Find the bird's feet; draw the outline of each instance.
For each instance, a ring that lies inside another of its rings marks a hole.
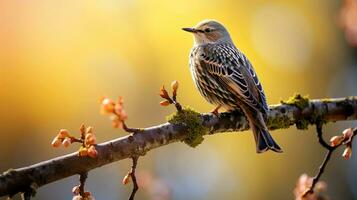
[[[218,117],[219,113],[220,112],[218,112],[221,107],[221,105],[217,106],[213,111],[212,109],[211,113]]]

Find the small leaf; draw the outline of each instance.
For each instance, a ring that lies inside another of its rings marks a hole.
[[[163,100],[165,101],[161,101],[160,104],[162,106],[166,106],[170,105],[170,102],[167,100]]]
[[[171,84],[171,87],[174,92],[177,91],[177,90],[179,86],[179,82],[175,80],[175,82],[174,80]]]
[[[160,88],[160,93],[159,94],[162,98],[166,99],[170,98],[168,94],[168,93],[164,87],[163,85],[161,89]]]
[[[85,134],[85,131],[86,129],[84,124],[81,124],[80,129],[79,129],[81,134]]]

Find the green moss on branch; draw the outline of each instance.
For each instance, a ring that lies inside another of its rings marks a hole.
[[[278,118],[280,117],[273,117],[275,118],[270,117],[268,118],[267,123],[267,127],[272,130],[277,129],[284,129],[288,128],[292,125],[290,119],[286,116],[281,116],[283,117]]]
[[[208,128],[204,127],[202,124],[201,114],[197,112],[190,108],[184,108],[183,110],[175,112],[175,113],[167,117],[168,122],[172,123],[173,124],[184,124],[187,128],[187,136],[183,141],[188,145],[192,147],[195,147],[200,144],[204,140],[203,136],[208,130]]]
[[[296,93],[286,101],[281,101],[282,104],[291,105],[295,106],[300,109],[302,110],[310,105],[308,96],[303,96],[300,94]],[[311,124],[312,121],[308,119],[300,119],[295,122],[295,124],[297,129],[304,130],[308,129],[308,125]]]
[[[299,109],[303,109],[309,106],[309,99],[307,95],[305,96],[301,96],[303,95],[297,93],[295,94],[286,101],[281,101],[282,104],[291,105],[298,107]]]
[[[295,121],[296,128],[302,130],[307,130],[309,125],[311,124],[315,124],[319,122],[325,123],[324,122],[324,121],[321,117],[317,112],[315,109],[308,117],[303,118],[299,118],[299,119]],[[306,96],[302,96],[301,94],[296,93],[286,101],[281,101],[282,104],[295,106],[296,107],[300,109],[301,111],[306,108],[310,106],[310,101],[307,95]],[[324,103],[328,103],[331,102],[331,99],[322,99],[321,101]],[[276,118],[274,122],[272,122],[273,126],[275,126],[274,123],[275,121],[276,123]]]

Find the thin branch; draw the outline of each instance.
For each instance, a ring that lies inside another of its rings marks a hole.
[[[137,182],[135,171],[137,166],[137,162],[139,157],[138,156],[134,156],[133,158],[132,156],[132,163],[133,163],[131,168],[130,175],[133,182],[133,189],[131,194],[129,200],[134,200],[135,195],[137,191],[139,188]]]
[[[85,192],[84,188],[86,180],[88,176],[88,172],[82,172],[84,173],[80,173],[80,179],[79,192],[82,197],[83,197],[85,196]]]
[[[123,128],[126,132],[131,133],[136,133],[142,130],[139,128],[132,128],[128,127],[124,121],[121,123],[123,124]]]
[[[71,143],[76,143],[74,142],[79,143],[83,144],[84,142],[84,140],[75,138],[76,137],[70,136],[69,138],[71,139]]]
[[[332,146],[327,143],[323,138],[322,126],[322,122],[320,121],[321,122],[317,122],[316,127],[317,134],[319,141],[319,142],[323,147],[327,149],[327,152],[323,161],[319,168],[318,173],[314,176],[312,180],[312,184],[309,189],[304,192],[302,196],[302,197],[306,197],[309,193],[310,194],[314,192],[315,185],[317,184],[325,170],[326,167],[334,151],[341,146],[347,143],[344,142],[349,142],[351,146],[354,136],[357,135],[357,129],[356,127],[353,131],[353,134],[351,138],[345,138],[342,142],[335,146]]]
[[[175,142],[182,141],[187,137],[187,128],[185,124],[175,124],[166,123],[152,127],[143,129],[137,134],[133,134],[97,145],[98,157],[94,158],[88,157],[79,157],[77,152],[59,157],[30,166],[22,168],[9,170],[0,175],[0,196],[11,195],[24,191],[30,184],[34,183],[40,187],[58,180],[114,162],[120,160],[132,157],[136,155],[142,155],[155,148]],[[302,109],[295,105],[282,104],[271,106],[268,116],[268,121],[267,125],[270,130],[287,128],[295,124],[301,124],[302,121],[314,124],[317,117],[325,122],[331,122],[357,119],[357,97],[344,98],[324,100],[310,100],[308,106]],[[237,132],[247,130],[249,126],[243,113],[238,112],[222,113],[217,116],[210,113],[201,115],[202,124],[210,131],[204,134],[210,134],[233,131]]]
[[[180,103],[175,100],[174,99],[174,104],[177,111],[181,111],[182,109],[182,107]]]
[[[322,129],[323,123],[321,121],[318,121],[316,125],[316,130],[319,142],[323,147],[330,151],[332,151],[336,148],[331,146],[324,140],[323,135]]]

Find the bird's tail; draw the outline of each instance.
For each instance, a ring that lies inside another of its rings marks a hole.
[[[259,128],[258,126],[254,125],[253,124],[252,129],[255,138],[256,144],[256,149],[257,153],[262,153],[270,149],[270,150],[281,153],[282,151],[280,147],[274,140],[270,134],[267,129]]]
[[[256,149],[257,153],[262,153],[266,151],[270,150],[281,153],[282,151],[280,147],[274,140],[270,134],[267,127],[265,123],[265,120],[262,113],[258,111],[245,107],[242,107],[246,109],[243,109],[249,123],[249,125],[252,130],[255,139],[256,145]]]

